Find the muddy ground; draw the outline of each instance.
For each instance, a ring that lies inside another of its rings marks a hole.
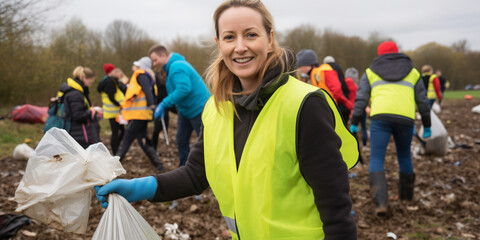
[[[363,149],[363,155],[366,160],[366,166],[356,168],[350,171],[351,194],[353,201],[353,212],[357,223],[359,239],[387,239],[387,233],[394,233],[398,239],[480,239],[480,115],[471,113],[472,107],[480,104],[480,100],[468,100],[447,101],[442,104],[442,112],[438,114],[445,126],[456,147],[449,149],[446,156],[427,156],[414,154],[414,166],[417,178],[413,202],[400,202],[397,195],[398,168],[393,141],[389,144],[385,164],[388,182],[390,215],[386,218],[377,218],[372,215],[374,205],[369,195],[368,164],[369,148]],[[181,232],[186,233],[193,239],[229,239],[227,228],[218,208],[218,204],[211,191],[203,192],[201,201],[192,197],[179,200],[176,208],[170,209],[171,202],[163,203],[137,202],[133,205],[163,239],[165,231],[164,223],[177,223]],[[0,214],[13,213],[17,205],[13,197],[26,165],[25,160],[15,160],[10,156],[2,156],[0,160]],[[31,224],[23,227],[13,239],[90,239],[94,232],[104,211],[100,206],[97,200],[93,198],[90,212],[89,227],[86,235],[77,235],[59,231],[33,220]],[[136,143],[131,148],[123,165],[127,172],[123,177],[129,178],[146,176],[156,172]],[[175,144],[175,116],[172,116],[169,137],[171,145],[167,147],[162,134],[158,151],[168,170],[176,169],[178,160]],[[412,148],[414,153],[419,144],[415,139]],[[108,147],[108,139],[103,139],[106,144]],[[421,124],[417,120],[417,129]]]

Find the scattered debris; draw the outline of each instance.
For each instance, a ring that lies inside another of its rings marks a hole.
[[[396,234],[395,234],[392,232],[388,232],[387,234],[387,238],[388,238],[391,239],[389,238],[396,240],[397,238]]]
[[[165,237],[165,239],[178,240],[189,240],[190,238],[190,236],[179,231],[178,228],[178,224],[176,223],[172,224],[166,223],[164,226],[164,227],[166,231],[164,235]]]

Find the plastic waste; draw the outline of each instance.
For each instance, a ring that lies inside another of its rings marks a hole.
[[[348,174],[349,178],[356,178],[359,176],[355,173],[350,173]]]
[[[25,143],[23,143],[16,146],[13,152],[13,158],[16,159],[23,160],[27,160],[34,154],[35,150]]]
[[[433,109],[431,110],[438,114],[439,113],[441,112],[441,108],[439,104],[437,102],[433,102],[435,103],[433,104],[431,109]]]
[[[21,212],[30,217],[48,225],[67,232],[82,234],[86,232],[92,196],[93,186],[105,184],[126,172],[119,161],[119,157],[114,157],[110,155],[109,151],[101,142],[90,146],[85,151],[64,129],[53,128],[46,132],[29,160],[23,177],[16,191],[14,200],[18,203],[17,212]]]
[[[173,200],[171,204],[168,208],[170,210],[174,209],[177,205],[178,207],[178,202],[175,200]]]
[[[387,234],[387,238],[390,238],[396,240],[397,238],[396,234],[395,234],[392,232],[388,232]]]
[[[142,239],[146,239],[150,240],[161,239],[155,231],[125,198],[120,195],[112,193],[108,195],[108,206],[102,217],[98,226],[91,240],[119,240]]]
[[[166,229],[165,237],[166,239],[179,240],[189,240],[190,238],[188,234],[181,233],[178,229],[178,227],[177,223],[171,224],[167,223],[164,225],[165,231]]]
[[[30,224],[30,218],[24,215],[8,214],[3,214],[5,215],[0,215],[0,239],[8,239],[15,236],[20,229],[24,226]]]
[[[433,111],[431,111],[431,129],[432,133],[431,137],[427,138],[422,138],[424,129],[422,125],[417,136],[422,143],[422,146],[424,149],[425,154],[430,154],[439,156],[443,156],[447,153],[448,139],[448,134],[446,129],[441,121]]]
[[[476,105],[478,106],[473,107],[471,111],[474,113],[476,113],[480,114],[480,105]]]

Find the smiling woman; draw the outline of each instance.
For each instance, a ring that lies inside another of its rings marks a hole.
[[[211,83],[213,95],[205,105],[202,116],[203,130],[190,152],[186,165],[171,172],[148,177],[114,181],[100,188],[97,195],[102,204],[106,206],[106,194],[117,192],[131,201],[145,200],[158,201],[168,201],[200,193],[210,186],[218,201],[220,208],[233,239],[356,239],[356,227],[351,212],[352,203],[349,193],[348,169],[356,164],[358,157],[357,142],[344,125],[333,100],[320,89],[302,82],[290,76],[294,63],[294,53],[282,48],[277,44],[272,16],[260,0],[228,0],[221,4],[214,13],[215,37],[219,52],[218,57],[208,69],[207,81]]]

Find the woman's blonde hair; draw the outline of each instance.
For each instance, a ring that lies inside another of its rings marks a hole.
[[[245,91],[238,93],[233,93],[233,88],[235,80],[235,76],[228,68],[224,62],[223,58],[219,52],[217,57],[207,69],[206,75],[207,83],[211,91],[215,98],[215,104],[218,109],[219,103],[227,101],[233,102],[233,95],[239,95],[248,94],[254,91]],[[270,33],[274,32],[274,24],[272,15],[263,4],[260,0],[227,0],[218,7],[214,13],[213,18],[215,26],[216,37],[219,39],[219,18],[225,11],[233,7],[245,7],[250,8],[260,13],[263,19],[263,24],[269,38],[271,37]],[[272,51],[268,54],[266,62],[259,72],[257,86],[259,85],[268,70],[279,64],[282,66],[282,73],[286,71],[289,67],[287,64],[290,60],[282,58],[289,55],[280,46],[272,33]]]
[[[91,69],[87,67],[77,66],[73,71],[73,78],[78,78],[79,80],[83,80],[84,78],[88,78],[96,76],[95,75],[95,73]]]

